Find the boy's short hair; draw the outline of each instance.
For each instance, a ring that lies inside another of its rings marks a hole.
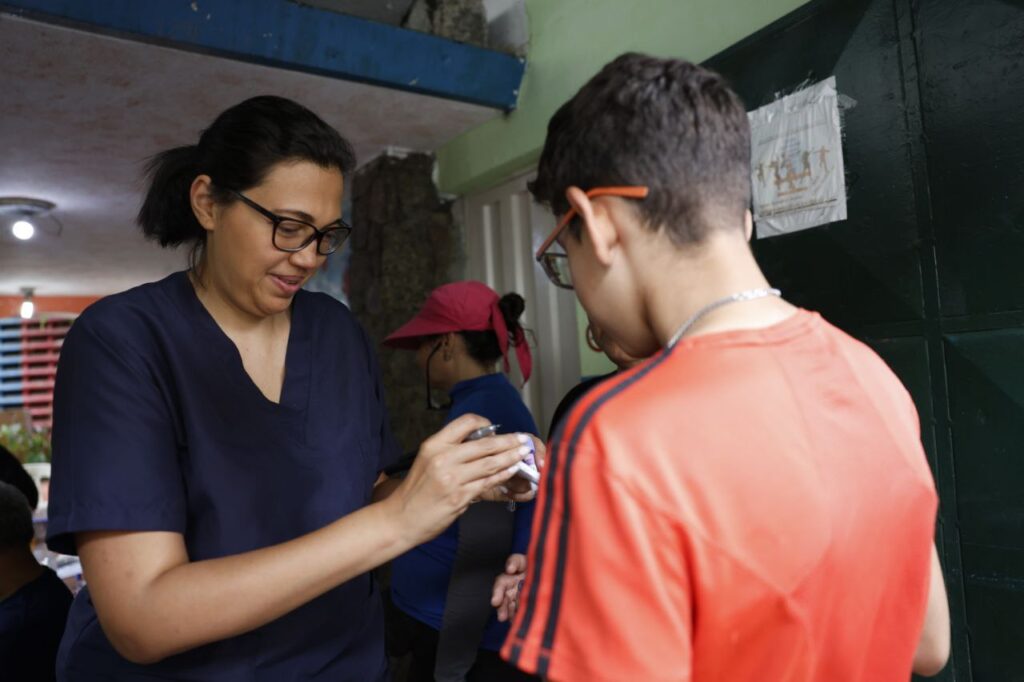
[[[675,244],[683,245],[702,241],[710,230],[724,225],[742,228],[744,211],[750,206],[750,131],[745,107],[721,75],[687,61],[627,53],[609,63],[556,112],[550,121],[536,179],[529,186],[534,198],[560,215],[569,209],[564,190],[573,185],[585,190],[602,186],[641,185],[651,189],[647,198],[636,202],[642,219],[650,228],[664,228]],[[570,228],[578,235],[578,225]]]
[[[26,498],[17,488],[6,483],[0,482],[0,550],[22,547],[27,548],[34,536],[32,517],[32,511]]]

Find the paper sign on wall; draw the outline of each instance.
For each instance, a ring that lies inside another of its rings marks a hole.
[[[757,235],[761,238],[793,232],[832,222],[846,219],[847,213],[839,111],[835,76],[748,113],[751,129],[753,206]]]

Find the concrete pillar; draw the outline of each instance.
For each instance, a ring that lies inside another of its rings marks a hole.
[[[390,332],[412,317],[433,288],[450,281],[453,265],[457,262],[458,236],[450,205],[439,198],[432,176],[435,158],[427,154],[411,154],[405,157],[381,156],[356,172],[353,179],[353,224],[351,263],[349,267],[351,308],[377,345]],[[377,347],[394,433],[405,451],[410,451],[442,424],[444,414],[426,411],[425,377],[415,364],[412,352]]]

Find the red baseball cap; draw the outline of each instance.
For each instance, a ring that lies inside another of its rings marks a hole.
[[[411,319],[385,338],[383,345],[397,349],[416,350],[424,337],[462,331],[494,331],[504,359],[504,368],[507,373],[510,369],[508,358],[509,334],[505,320],[498,304],[501,297],[492,289],[480,281],[460,281],[441,286],[432,291],[418,313]],[[532,358],[522,328],[518,326],[510,345],[515,347],[524,382],[528,380],[532,369]]]

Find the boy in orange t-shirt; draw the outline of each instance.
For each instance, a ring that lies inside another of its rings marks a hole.
[[[552,117],[532,194],[562,218],[537,257],[554,283],[575,290],[588,315],[632,356],[652,358],[587,392],[553,435],[537,505],[529,557],[513,556],[494,593],[502,615],[518,610],[502,656],[522,669],[558,681],[624,680],[906,682],[912,670],[932,675],[948,658],[949,636],[945,591],[932,539],[938,499],[920,442],[917,412],[900,382],[872,351],[810,312],[792,307],[764,278],[751,253],[749,128],[743,105],[719,75],[687,62],[628,54],[607,65]],[[517,602],[513,585],[526,561],[526,584]]]

